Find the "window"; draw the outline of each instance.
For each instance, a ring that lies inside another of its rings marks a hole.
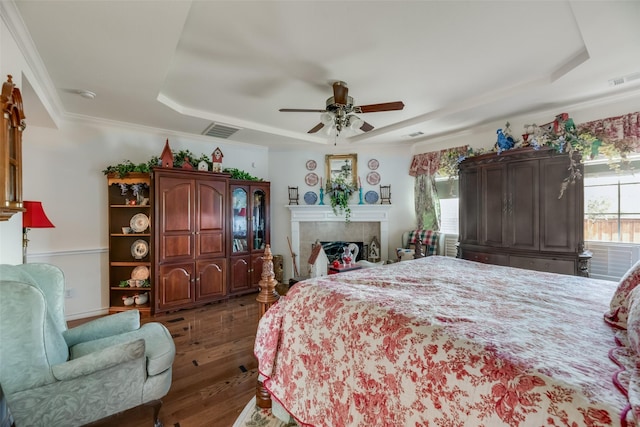
[[[436,189],[440,200],[441,216],[441,224],[440,231],[446,234],[458,234],[459,221],[458,220],[459,216],[458,203],[459,199],[458,192],[458,181],[457,177],[451,180],[447,177],[436,177]]]
[[[584,190],[584,241],[618,242],[623,243],[640,243],[640,174],[638,170],[640,166],[640,160],[631,161],[631,168],[617,172],[610,169],[605,162],[585,162]]]

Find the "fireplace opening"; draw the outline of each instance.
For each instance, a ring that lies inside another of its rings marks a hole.
[[[363,259],[367,258],[363,242],[356,242],[334,241],[321,241],[322,246],[324,251],[327,256],[330,264],[335,260],[341,261],[341,256],[342,256],[344,247],[353,244],[357,245],[358,249],[357,256],[353,260],[353,262]]]

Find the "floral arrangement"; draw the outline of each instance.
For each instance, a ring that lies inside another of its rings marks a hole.
[[[357,188],[353,183],[351,176],[351,167],[347,161],[340,171],[331,181],[327,182],[325,190],[326,194],[330,199],[330,204],[335,215],[345,213],[346,222],[350,222],[350,218],[351,210],[348,204],[350,198]]]
[[[640,111],[622,116],[607,118],[576,125],[566,112],[556,116],[554,121],[540,126],[533,124],[525,124],[522,141],[512,136],[508,121],[503,129],[498,130],[498,140],[492,150],[474,150],[469,147],[460,147],[448,150],[442,150],[438,174],[452,178],[458,175],[458,165],[465,158],[491,152],[500,153],[508,149],[514,148],[531,147],[536,150],[545,147],[551,147],[559,152],[567,152],[571,161],[567,178],[563,181],[560,194],[560,198],[569,185],[582,177],[578,163],[584,159],[593,159],[599,156],[603,156],[608,159],[610,168],[617,170],[630,168],[628,156],[632,153],[640,151]]]

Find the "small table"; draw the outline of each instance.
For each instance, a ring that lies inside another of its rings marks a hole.
[[[328,269],[328,273],[329,275],[344,272],[356,270],[363,268],[359,265],[355,264],[347,265],[341,264],[337,267],[332,266],[334,265],[330,265]]]

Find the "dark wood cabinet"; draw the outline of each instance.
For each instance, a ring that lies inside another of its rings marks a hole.
[[[462,258],[487,263],[568,274],[588,275],[587,263],[590,256],[583,249],[583,181],[579,180],[569,186],[560,198],[561,184],[568,175],[569,155],[546,148],[535,150],[526,148],[506,151],[498,155],[494,153],[467,158],[460,165],[460,254]]]
[[[108,191],[109,274],[109,312],[113,313],[137,308],[143,314],[148,315],[153,314],[153,299],[155,295],[155,283],[153,279],[152,246],[151,231],[153,227],[151,220],[150,188],[151,178],[149,174],[137,173],[130,173],[122,178],[113,174],[107,175]],[[143,300],[134,298],[146,294],[146,302],[137,304]]]
[[[231,204],[231,238],[229,250],[230,254],[230,271],[229,294],[238,294],[257,291],[262,271],[262,259],[266,243],[270,243],[270,183],[266,182],[231,180],[230,184]]]
[[[156,168],[153,172],[154,202],[156,219],[154,252],[157,266],[157,288],[156,311],[160,312],[184,308],[221,299],[226,296],[227,274],[226,244],[227,222],[228,176],[206,172]]]

